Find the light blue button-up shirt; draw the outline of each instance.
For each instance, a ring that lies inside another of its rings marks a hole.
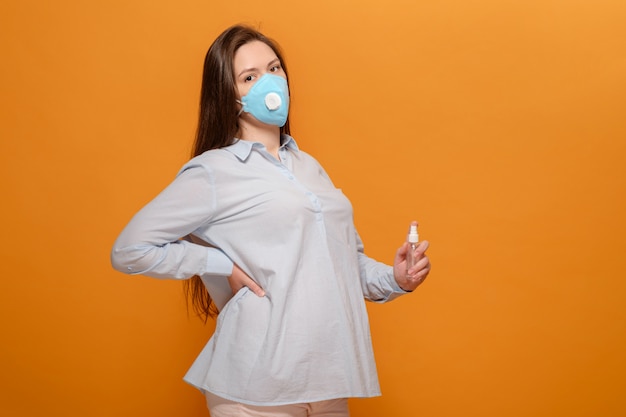
[[[112,263],[119,271],[156,277],[184,279],[199,274],[220,310],[215,332],[184,378],[190,384],[228,399],[254,405],[275,405],[351,397],[366,397],[380,395],[364,299],[384,303],[404,293],[395,282],[392,268],[367,257],[353,223],[352,207],[347,198],[334,185],[316,160],[298,148],[293,138],[283,135],[278,160],[268,153],[262,144],[240,140],[228,147],[209,151],[189,161],[170,185],[135,215],[117,239],[112,252]],[[260,298],[245,287],[232,296],[226,277],[231,274],[234,262],[265,289],[266,296]],[[180,239],[190,234],[193,239]]]

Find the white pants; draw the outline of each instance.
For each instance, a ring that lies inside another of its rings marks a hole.
[[[225,399],[208,392],[204,392],[211,417],[231,417],[235,416],[240,417],[349,417],[349,412],[347,399],[337,399],[308,403],[302,403],[277,406],[254,406],[239,403]]]

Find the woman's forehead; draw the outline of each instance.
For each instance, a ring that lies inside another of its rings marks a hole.
[[[233,65],[236,72],[245,68],[255,68],[258,66],[264,66],[277,59],[277,55],[272,49],[272,48],[263,42],[256,40],[243,45],[235,52]]]

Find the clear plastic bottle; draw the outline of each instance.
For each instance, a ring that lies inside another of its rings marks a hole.
[[[417,228],[418,224],[415,221],[411,223],[409,232],[407,240],[409,244],[409,249],[406,256],[407,276],[409,270],[414,266],[416,262],[415,255],[415,251],[418,245],[419,238]]]

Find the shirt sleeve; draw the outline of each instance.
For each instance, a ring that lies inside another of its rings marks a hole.
[[[364,246],[360,237],[357,232],[357,247],[361,284],[365,299],[370,301],[380,303],[391,301],[400,296],[408,293],[400,288],[395,279],[393,271],[393,267],[370,258],[364,253]]]
[[[220,249],[194,243],[185,237],[202,225],[210,222],[215,205],[212,176],[208,169],[201,164],[185,166],[172,183],[135,215],[121,233],[114,244],[111,254],[111,261],[114,268],[121,272],[131,274],[140,274],[158,278],[185,279],[197,275],[206,277],[215,276],[227,277],[232,273],[233,263]]]

